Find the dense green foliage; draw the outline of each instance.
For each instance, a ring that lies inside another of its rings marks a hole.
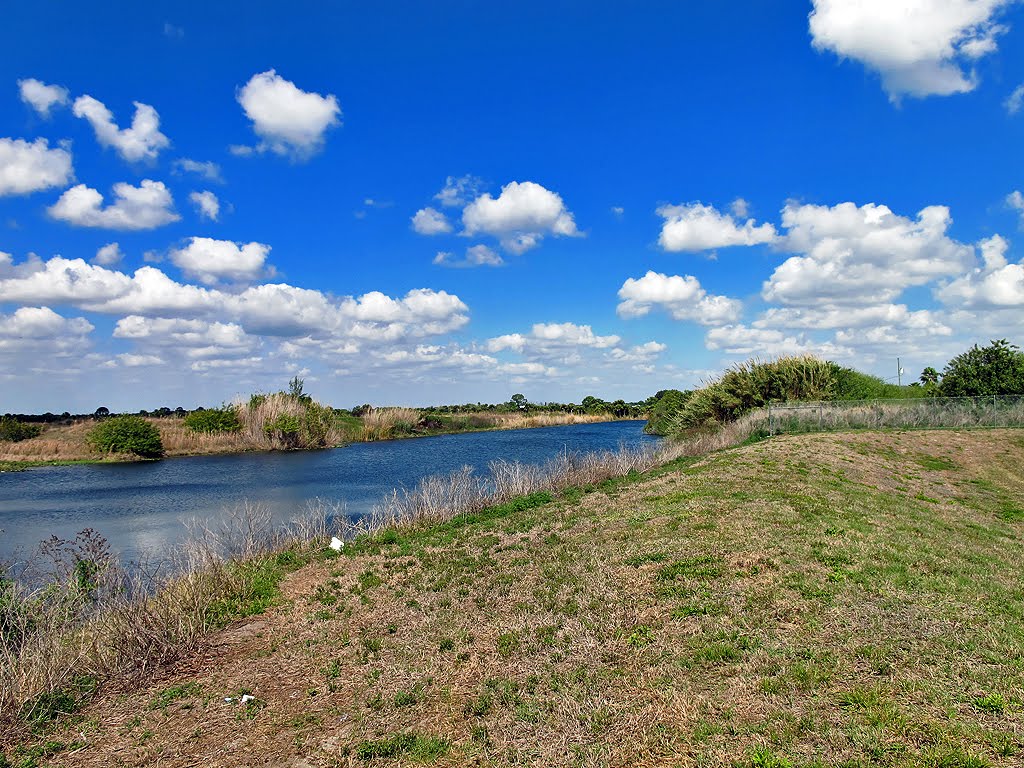
[[[193,411],[185,417],[184,424],[190,430],[194,432],[211,434],[216,433],[231,432],[239,430],[241,426],[236,410],[228,407],[217,409],[209,409]]]
[[[668,433],[673,423],[673,418],[684,407],[692,392],[672,389],[659,391],[654,397],[654,403],[649,412],[647,425],[645,427],[645,431],[651,434],[663,435]]]
[[[801,400],[824,400],[835,398],[836,388],[834,364],[806,356],[802,357],[789,357],[767,362],[750,361],[732,366],[719,379],[692,393],[675,415],[665,418],[669,433],[701,428],[734,420],[745,413],[774,401]]]
[[[0,442],[17,442],[35,437],[41,433],[42,429],[41,425],[24,423],[12,417],[5,416],[0,418]]]
[[[679,393],[673,389],[656,395],[650,409],[648,431],[657,434],[675,434],[733,421],[746,413],[774,402],[880,400],[934,397],[1009,395],[1024,395],[1024,353],[1005,340],[998,340],[983,348],[974,347],[951,360],[946,366],[940,382],[938,372],[932,367],[925,367],[919,381],[907,386],[901,386],[832,362],[809,357],[789,357],[767,362],[750,361],[731,367],[718,379],[691,393]]]
[[[96,449],[105,453],[126,453],[148,458],[160,457],[164,452],[159,430],[139,416],[117,416],[103,420],[89,433],[88,441]]]
[[[913,386],[902,386],[892,383],[886,382],[879,377],[857,371],[851,368],[831,364],[834,381],[834,400],[863,400],[901,398],[924,397],[931,393],[927,387]]]
[[[1019,348],[1004,339],[993,341],[986,347],[975,346],[949,361],[944,370],[938,389],[940,395],[949,397],[968,396],[1015,395],[1024,394],[1024,355]]]

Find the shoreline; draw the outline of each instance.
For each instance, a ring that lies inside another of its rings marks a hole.
[[[524,429],[533,429],[621,421],[646,421],[646,419],[610,417],[606,418],[565,414],[566,418],[557,423],[499,425],[461,429],[445,429],[429,430],[384,437],[369,437],[347,440],[331,446],[286,451],[270,448],[225,446],[225,450],[166,450],[164,456],[157,459],[142,458],[124,454],[104,456],[88,455],[84,453],[55,458],[0,458],[0,473],[26,471],[37,468],[83,465],[137,463],[206,456],[226,456],[256,453],[270,453],[281,452],[296,453],[332,450],[359,443],[383,442],[431,437]],[[61,429],[69,431],[89,422],[81,422]],[[41,436],[32,440],[46,439],[47,431]],[[550,413],[544,412],[537,415],[553,417]],[[157,422],[157,428],[168,425]],[[11,455],[16,452],[10,452],[2,455]]]

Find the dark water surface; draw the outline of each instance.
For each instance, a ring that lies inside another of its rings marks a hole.
[[[449,473],[467,464],[485,474],[490,460],[503,459],[533,464],[544,462],[565,450],[583,453],[636,445],[656,439],[642,433],[643,422],[628,421],[453,435],[359,444],[318,452],[266,453],[179,458],[147,463],[43,467],[0,476],[0,559],[32,551],[41,540],[53,535],[69,539],[84,528],[94,528],[110,540],[113,549],[127,559],[164,552],[185,536],[184,521],[193,518],[215,518],[226,510],[248,500],[269,506],[277,518],[287,520],[302,510],[308,500],[343,501],[350,516],[364,514],[393,488],[412,488],[424,476]]]

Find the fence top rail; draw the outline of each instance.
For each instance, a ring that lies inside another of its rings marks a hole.
[[[998,403],[1024,403],[1024,395],[981,395],[979,396],[944,397],[884,398],[856,400],[802,401],[786,401],[770,402],[766,407],[772,410],[781,409],[792,410],[828,408],[849,408],[861,406],[902,405],[920,405],[932,407],[959,405],[979,403],[983,404]]]

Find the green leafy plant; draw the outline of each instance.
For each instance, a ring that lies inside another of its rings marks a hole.
[[[163,447],[159,429],[139,416],[117,416],[106,419],[97,425],[88,435],[88,441],[96,449],[105,453],[126,453],[148,458],[155,458],[163,455]]]
[[[21,422],[14,418],[9,416],[0,417],[0,442],[17,442],[38,436],[42,430],[42,426],[37,424],[30,424]]]
[[[241,423],[234,408],[226,407],[225,408],[200,410],[189,413],[184,420],[185,427],[193,432],[209,434],[238,431],[241,427]]]

